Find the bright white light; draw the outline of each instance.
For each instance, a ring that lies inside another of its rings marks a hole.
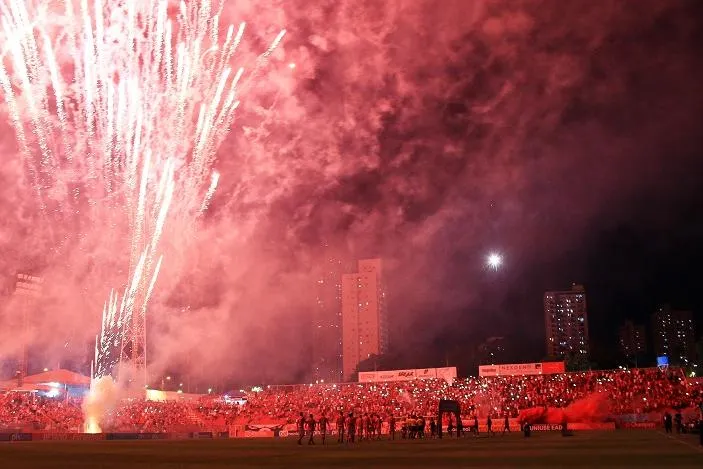
[[[294,63],[290,63],[289,62],[288,67],[292,70],[296,68],[296,64]]]
[[[487,258],[487,266],[495,270],[497,270],[501,265],[503,260],[501,255],[496,253],[491,253]]]

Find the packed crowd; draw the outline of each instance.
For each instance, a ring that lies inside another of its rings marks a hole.
[[[68,432],[76,431],[81,427],[83,419],[80,402],[73,400],[45,398],[39,398],[27,393],[7,393],[0,395],[0,428],[27,427],[37,430],[43,430],[47,429]]]
[[[114,409],[107,411],[101,426],[103,431],[134,432],[151,433],[202,430],[212,427],[216,422],[208,419],[201,412],[202,406],[180,402],[161,402],[142,400],[126,400]],[[0,394],[0,429],[22,429],[34,431],[65,432],[81,432],[84,428],[84,415],[81,400],[43,397],[28,393],[13,393]]]
[[[201,427],[199,419],[193,407],[176,401],[165,402],[136,400],[130,400],[107,414],[103,427],[104,431],[123,431],[145,433],[176,432],[182,431],[186,432]]]
[[[551,375],[456,379],[451,384],[441,380],[422,380],[403,382],[327,385],[308,385],[271,387],[247,394],[247,403],[243,405],[229,404],[211,397],[197,401],[158,402],[138,400],[124,402],[109,413],[103,425],[105,430],[146,432],[185,431],[196,429],[223,429],[232,425],[297,423],[300,414],[330,417],[351,412],[359,416],[369,415],[388,421],[391,417],[405,420],[409,416],[435,416],[440,398],[459,401],[465,417],[495,418],[517,417],[521,410],[537,407],[563,408],[594,394],[606,395],[610,407],[606,414],[638,414],[698,406],[703,398],[703,383],[687,379],[678,371],[663,372],[657,369],[637,369],[632,370],[602,371]],[[48,429],[55,431],[80,431],[83,420],[80,401],[42,398],[25,394],[0,394],[0,427],[31,425],[37,430]]]
[[[456,379],[451,385],[443,380],[426,380],[368,384],[320,385],[270,389],[250,396],[247,406],[240,411],[239,418],[249,421],[293,421],[300,410],[317,414],[353,409],[358,413],[375,413],[385,415],[434,415],[440,399],[451,399],[461,403],[463,415],[476,414],[484,419],[487,415],[517,417],[520,410],[542,406],[562,408],[596,393],[602,393],[608,396],[610,414],[637,414],[661,411],[665,409],[695,407],[703,398],[703,385],[686,380],[680,372],[663,372],[657,369],[636,369],[632,370],[602,371],[548,375]]]

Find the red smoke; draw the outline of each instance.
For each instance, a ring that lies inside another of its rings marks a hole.
[[[574,402],[565,408],[541,407],[521,410],[517,419],[522,423],[539,424],[560,424],[565,421],[569,423],[576,422],[582,423],[593,422],[602,422],[610,415],[608,397],[605,393],[593,393],[588,396]]]
[[[387,260],[391,319],[398,335],[425,344],[460,318],[451,311],[480,305],[471,273],[461,269],[482,255],[497,209],[505,243],[525,265],[542,260],[547,249],[556,255],[580,242],[592,216],[617,213],[622,201],[675,180],[686,185],[687,161],[672,162],[658,154],[676,137],[680,145],[700,112],[703,93],[688,93],[701,71],[689,43],[691,24],[683,4],[643,0],[635,10],[617,2],[518,3],[511,1],[366,1],[230,2],[222,23],[247,21],[249,28],[243,46],[258,52],[282,26],[290,31],[254,91],[244,99],[242,111],[215,165],[223,175],[205,224],[191,247],[166,259],[150,313],[149,352],[155,371],[190,368],[206,378],[229,377],[242,382],[300,380],[307,369],[307,320],[315,299],[311,287],[325,256],[323,243],[354,257],[380,256]],[[96,231],[80,251],[65,246],[57,256],[54,247],[68,226],[51,231],[56,222],[42,219],[25,183],[10,131],[2,124],[0,180],[0,272],[34,271],[45,278],[46,294],[31,334],[48,363],[85,354],[85,345],[97,331],[102,304],[122,265],[115,244]],[[11,302],[3,300],[0,357],[17,351]],[[541,334],[541,316],[511,313],[509,324],[528,325],[529,333]],[[662,44],[648,40],[658,20],[679,25]],[[569,219],[564,231],[544,229],[550,219]],[[468,328],[486,322],[478,313],[460,320]],[[573,412],[591,413],[591,406]]]

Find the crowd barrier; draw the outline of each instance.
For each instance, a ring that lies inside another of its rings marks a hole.
[[[32,441],[97,441],[106,440],[106,433],[101,433],[90,434],[86,433],[32,433]]]
[[[616,426],[614,422],[591,422],[587,423],[576,422],[572,423],[568,423],[566,428],[570,431],[584,431],[591,430],[606,431],[615,430]],[[562,424],[534,424],[529,427],[533,431],[562,431]]]
[[[100,433],[96,434],[78,433],[0,433],[0,442],[23,441],[97,441],[106,440],[110,441],[139,440],[169,440],[202,439],[251,438],[273,438],[293,436],[297,436],[297,429],[278,428],[274,429],[264,427],[254,431],[250,425],[245,426],[232,426],[229,431],[217,432],[167,433]],[[588,430],[609,431],[620,429],[653,429],[658,426],[653,422],[589,422],[568,423],[568,430],[573,431],[584,431]],[[533,424],[530,429],[537,432],[544,431],[561,431],[561,424]],[[497,433],[503,431],[503,422],[497,422],[491,429]],[[483,424],[479,426],[479,433],[485,433],[489,429]],[[510,430],[514,432],[521,429],[511,422]],[[464,430],[467,434],[471,430],[471,426],[464,426]],[[332,430],[327,435],[336,435],[336,431]],[[400,434],[400,428],[396,432]],[[386,430],[383,434],[387,434]]]
[[[0,433],[0,441],[32,441],[32,433]]]
[[[202,439],[229,438],[231,433],[227,432],[195,432],[191,434],[191,438],[196,439]]]
[[[105,440],[156,440],[167,439],[168,434],[164,433],[105,433]]]
[[[614,417],[616,421],[626,423],[648,422],[652,421],[652,416],[649,414],[621,414],[619,415],[615,415]],[[657,416],[661,418],[661,415]]]
[[[255,430],[251,429],[256,425],[238,426],[230,426],[230,438],[269,438],[278,437],[299,436],[297,428],[295,424],[289,424],[280,429],[278,434],[262,425],[259,429]],[[596,430],[600,430],[609,431],[618,428],[651,428],[646,426],[619,427],[615,422],[576,422],[572,423],[568,423],[568,429],[573,431]],[[532,431],[561,431],[561,424],[532,424]],[[504,420],[495,420],[492,426],[492,431],[498,433],[503,432],[504,426]],[[515,419],[510,419],[509,424],[509,431],[513,432],[517,432],[521,431],[521,424]],[[469,420],[464,420],[463,431],[467,433],[471,431],[472,425]],[[479,424],[479,433],[484,433],[488,432],[488,426],[484,423]],[[332,424],[328,431],[328,435],[336,435],[336,425]],[[387,421],[382,428],[382,435],[388,435],[389,431]],[[399,425],[396,429],[396,434],[401,434],[401,429]],[[449,432],[446,423],[443,427],[443,432]],[[316,430],[314,435],[319,436],[320,432]],[[428,426],[426,432],[430,431]]]
[[[182,433],[99,433],[95,434],[81,433],[17,433],[0,433],[0,442],[21,441],[102,441],[106,440],[111,441],[138,440],[172,440],[195,439],[221,439],[230,438],[229,432],[204,432]]]
[[[657,424],[655,422],[647,421],[640,422],[619,422],[617,425],[618,428],[627,429],[653,429],[657,428]]]

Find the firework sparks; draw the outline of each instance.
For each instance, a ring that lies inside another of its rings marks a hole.
[[[104,307],[100,333],[96,341],[95,376],[108,375],[115,363],[114,346],[124,349],[125,342],[144,340],[143,325],[147,307],[162,266],[163,254],[160,242],[167,225],[177,219],[189,230],[198,216],[207,209],[217,187],[219,174],[212,169],[216,151],[233,121],[243,87],[252,82],[286,32],[282,30],[248,73],[242,68],[232,69],[230,65],[244,34],[246,24],[230,25],[221,39],[219,22],[221,10],[206,0],[181,2],[174,20],[169,15],[169,0],[127,0],[120,2],[105,0],[65,0],[60,14],[50,14],[51,0],[10,0],[1,4],[3,59],[0,65],[0,83],[25,166],[41,207],[67,213],[73,183],[80,181],[84,197],[90,199],[90,219],[100,219],[117,209],[129,228],[129,275],[122,295],[113,289]],[[145,345],[141,343],[130,343],[133,356]]]

